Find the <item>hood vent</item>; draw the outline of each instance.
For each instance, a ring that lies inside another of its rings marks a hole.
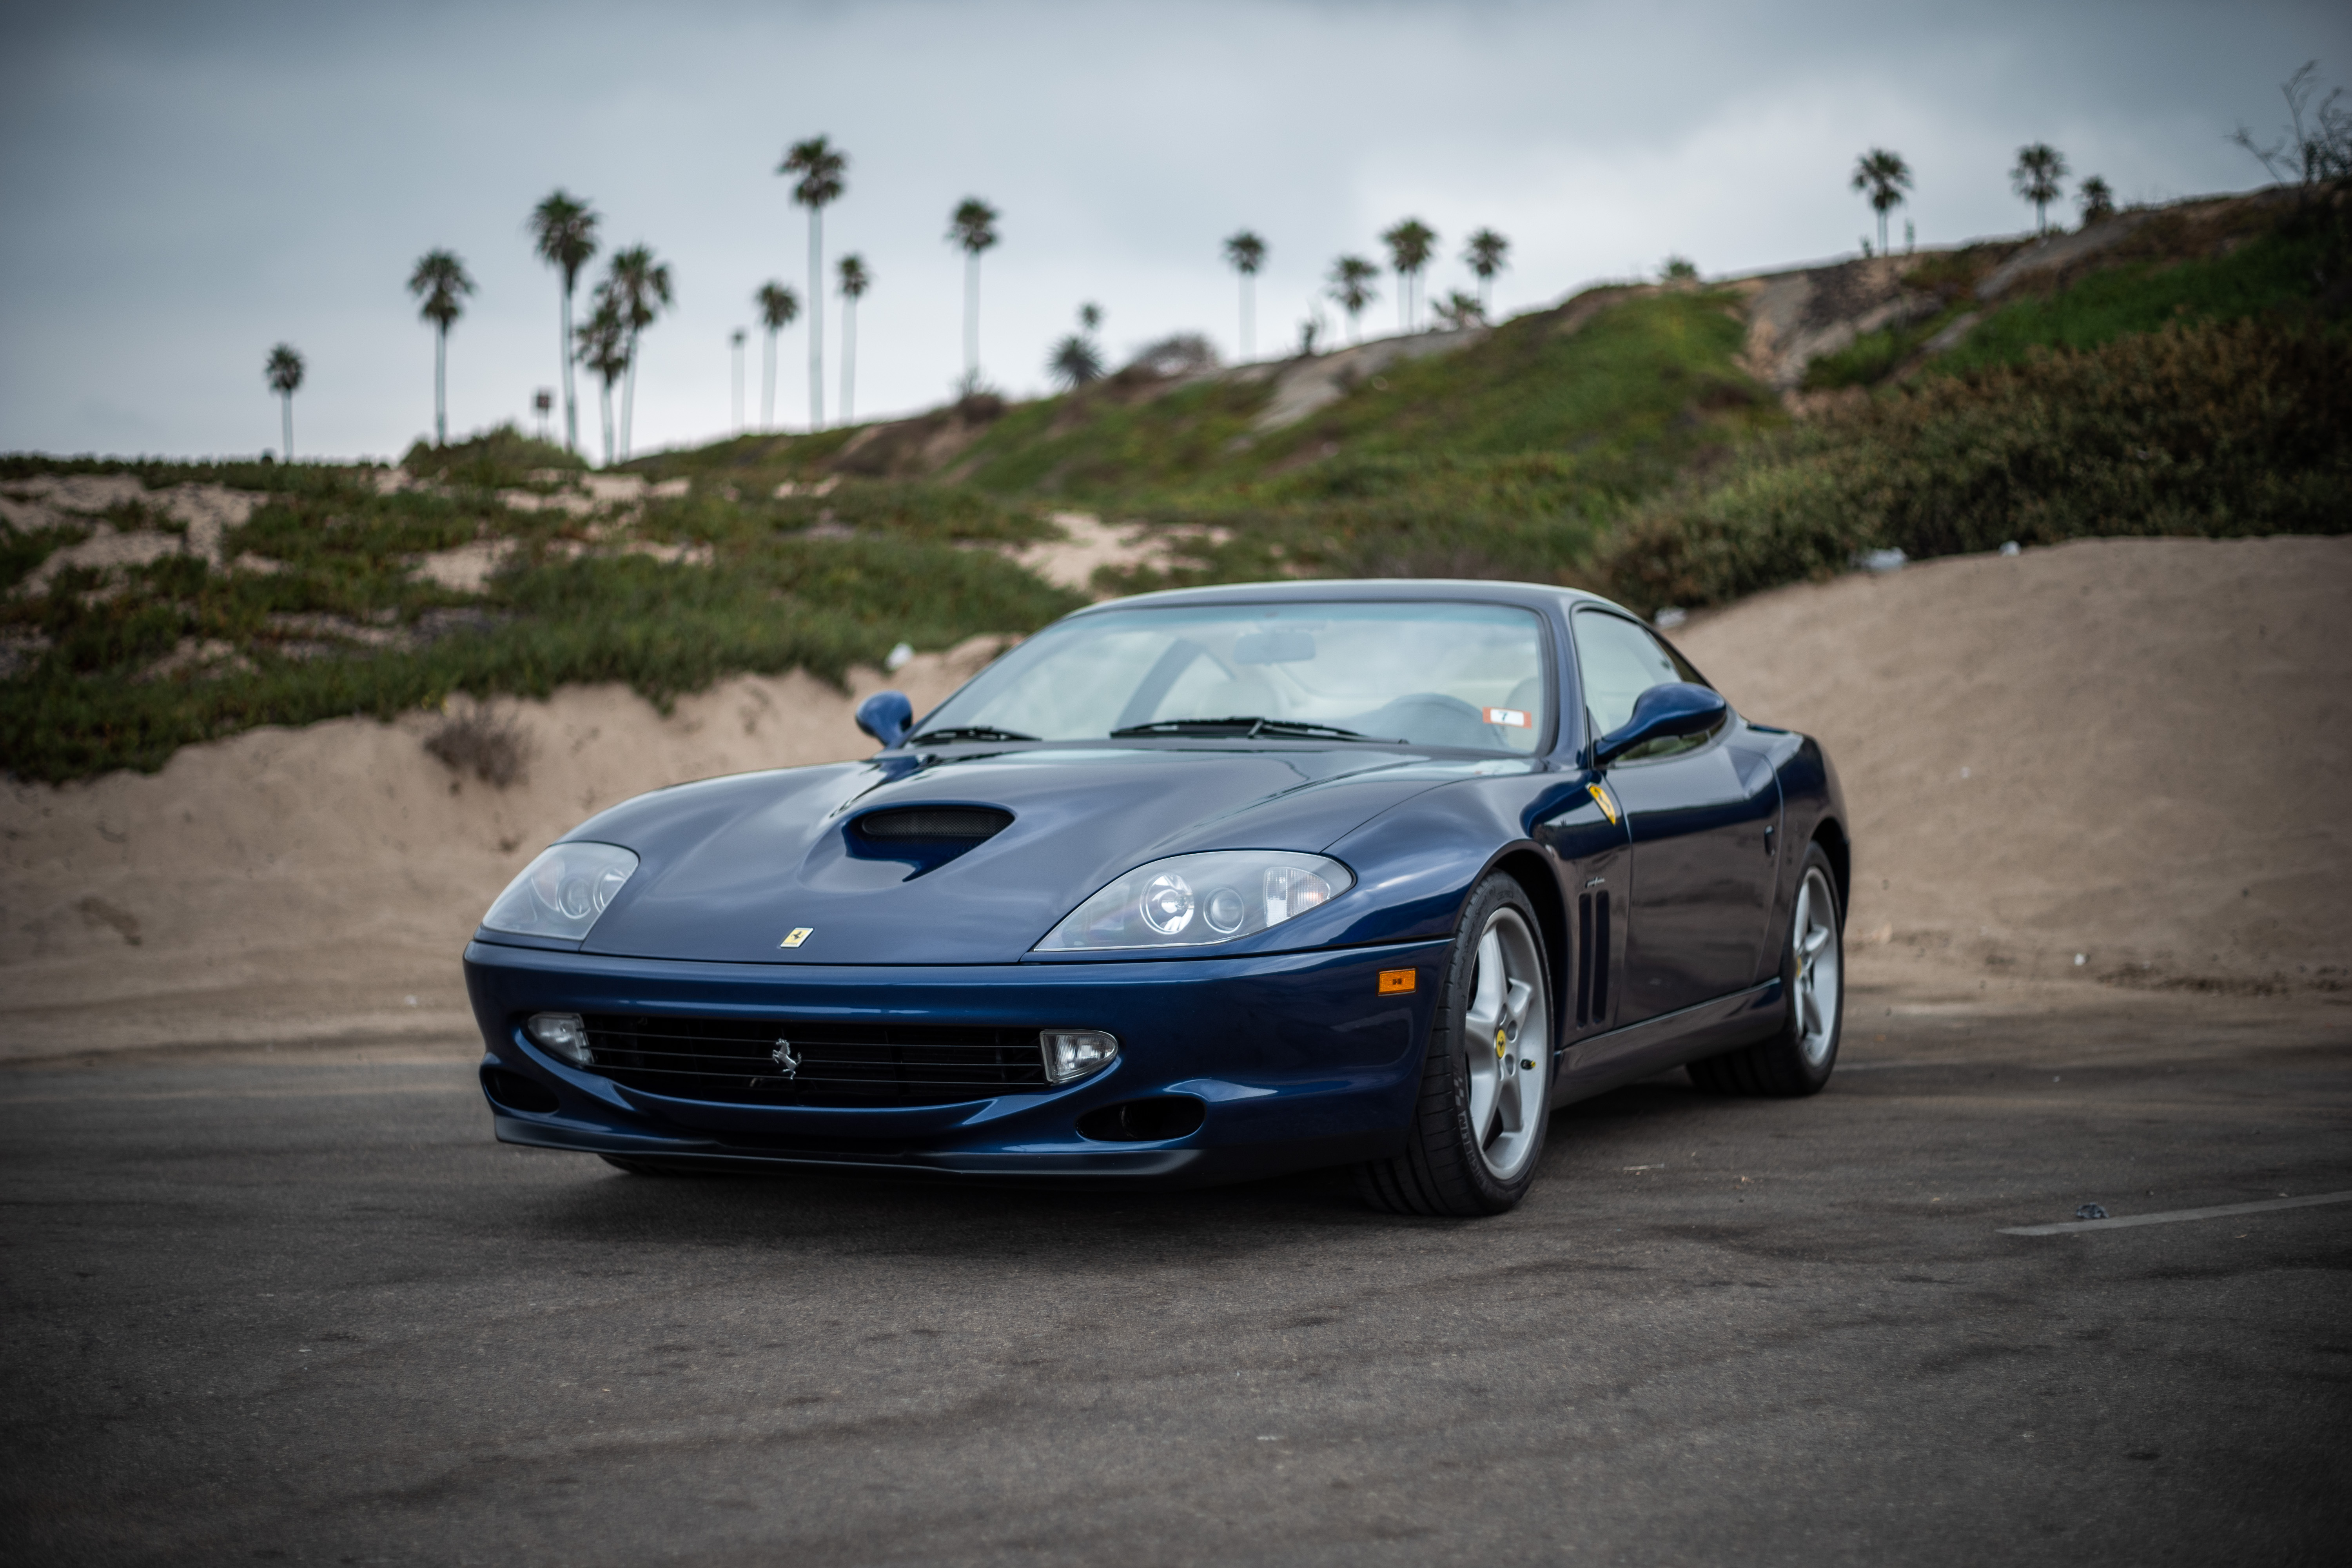
[[[883,809],[857,817],[852,826],[856,835],[879,845],[897,846],[922,843],[953,846],[965,850],[994,836],[1012,823],[1013,814],[997,807],[961,805],[922,805]]]

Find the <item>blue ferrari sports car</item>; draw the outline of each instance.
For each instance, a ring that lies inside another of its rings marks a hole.
[[[867,699],[858,719],[883,748],[866,761],[727,776],[656,791],[596,815],[536,858],[492,905],[463,959],[487,1052],[479,1074],[501,1141],[595,1154],[636,1173],[772,1167],[901,1171],[1035,1182],[1192,1183],[1349,1164],[1369,1201],[1395,1212],[1475,1216],[1510,1209],[1533,1181],[1552,1107],[1682,1065],[1707,1090],[1793,1097],[1822,1088],[1838,1051],[1851,845],[1837,776],[1816,741],[1747,721],[1653,628],[1592,595],[1522,584],[1395,580],[1274,584],[1152,594],[1084,608],[1011,649],[919,722],[898,692]]]

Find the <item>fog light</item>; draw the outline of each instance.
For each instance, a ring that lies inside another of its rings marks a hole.
[[[1116,1059],[1119,1045],[1114,1036],[1099,1030],[1041,1030],[1041,1047],[1045,1074],[1051,1084],[1067,1083],[1094,1073]]]
[[[562,1060],[582,1067],[593,1066],[593,1059],[582,1016],[567,1013],[541,1013],[531,1016],[525,1025],[525,1032],[533,1042]]]

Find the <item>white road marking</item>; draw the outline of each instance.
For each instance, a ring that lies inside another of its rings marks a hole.
[[[2144,1215],[2018,1227],[2003,1227],[2000,1233],[2019,1236],[2048,1236],[2195,1220],[2342,1203],[2352,1202],[2352,1190],[2335,1193]]]

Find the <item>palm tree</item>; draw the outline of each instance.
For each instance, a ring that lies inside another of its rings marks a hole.
[[[1478,279],[1478,302],[1482,320],[1486,313],[1489,304],[1489,289],[1492,278],[1506,266],[1509,241],[1491,228],[1481,228],[1470,237],[1462,258]]]
[[[1897,153],[1874,147],[1858,157],[1851,180],[1851,189],[1867,193],[1868,203],[1877,216],[1879,253],[1885,254],[1888,251],[1887,232],[1888,212],[1906,200],[1903,193],[1913,186],[1913,176],[1906,162]]]
[[[1391,264],[1400,279],[1400,309],[1401,331],[1410,331],[1416,315],[1414,295],[1420,275],[1433,253],[1437,234],[1417,219],[1409,218],[1401,222],[1380,237],[1390,249]]]
[[[854,253],[842,257],[837,264],[840,291],[844,300],[842,422],[848,425],[854,418],[854,380],[856,348],[856,310],[857,302],[871,285],[872,275],[861,257]]]
[[[740,436],[742,432],[744,413],[743,352],[747,337],[746,330],[739,327],[730,332],[731,384],[731,421],[730,435]]]
[[[656,320],[661,310],[672,304],[671,277],[667,264],[657,262],[649,247],[641,244],[613,255],[604,289],[621,313],[628,334],[626,379],[624,385],[619,445],[622,460],[626,461],[631,449],[635,379],[639,333]]]
[[[1068,390],[1074,391],[1102,376],[1105,370],[1099,351],[1086,336],[1073,332],[1056,343],[1047,362],[1048,371]]]
[[[982,253],[998,243],[997,211],[979,197],[967,197],[952,211],[947,239],[965,250],[967,261],[967,278],[965,326],[965,385],[976,389],[979,384],[978,312],[979,300],[979,265]]]
[[[1335,261],[1328,277],[1328,295],[1344,309],[1349,320],[1351,339],[1360,342],[1360,313],[1378,296],[1371,281],[1377,276],[1378,268],[1369,260],[1356,256],[1342,256]]]
[[[2038,234],[2047,233],[2046,207],[2063,193],[2060,183],[2068,172],[2063,154],[2046,143],[2037,142],[2020,148],[2016,164],[2011,172],[2013,191],[2022,199],[2035,205]]]
[[[611,467],[615,458],[612,393],[614,385],[629,369],[632,337],[622,309],[609,281],[599,285],[593,296],[594,309],[589,321],[575,329],[577,360],[601,377],[604,466]]]
[[[450,251],[436,248],[420,258],[407,284],[408,290],[421,300],[420,316],[436,326],[436,443],[446,446],[446,344],[449,327],[463,314],[462,299],[476,289],[459,258]]]
[[[793,199],[809,210],[811,331],[810,343],[811,429],[821,429],[824,425],[822,385],[822,209],[844,194],[847,155],[831,146],[827,136],[821,135],[792,145],[776,173],[799,175]]]
[[[775,353],[777,333],[796,320],[801,305],[797,295],[787,284],[772,279],[755,290],[754,301],[766,334],[764,357],[761,429],[774,429]]]
[[[1228,237],[1224,243],[1224,256],[1241,277],[1241,333],[1242,359],[1245,362],[1254,356],[1254,311],[1253,281],[1263,264],[1267,249],[1265,240],[1252,231],[1244,229]]]
[[[2112,189],[2103,177],[2095,174],[2084,179],[2078,187],[2078,199],[2083,224],[2087,226],[2113,216],[2115,207]]]
[[[577,450],[576,409],[572,372],[572,300],[578,275],[595,253],[598,216],[583,202],[574,199],[559,187],[534,208],[527,226],[539,258],[560,269],[562,279],[559,357],[562,363],[567,450]]]
[[[284,460],[289,462],[293,459],[292,444],[291,399],[304,379],[305,364],[300,355],[291,345],[281,342],[270,351],[265,367],[265,374],[268,386],[281,397],[283,416]]]

